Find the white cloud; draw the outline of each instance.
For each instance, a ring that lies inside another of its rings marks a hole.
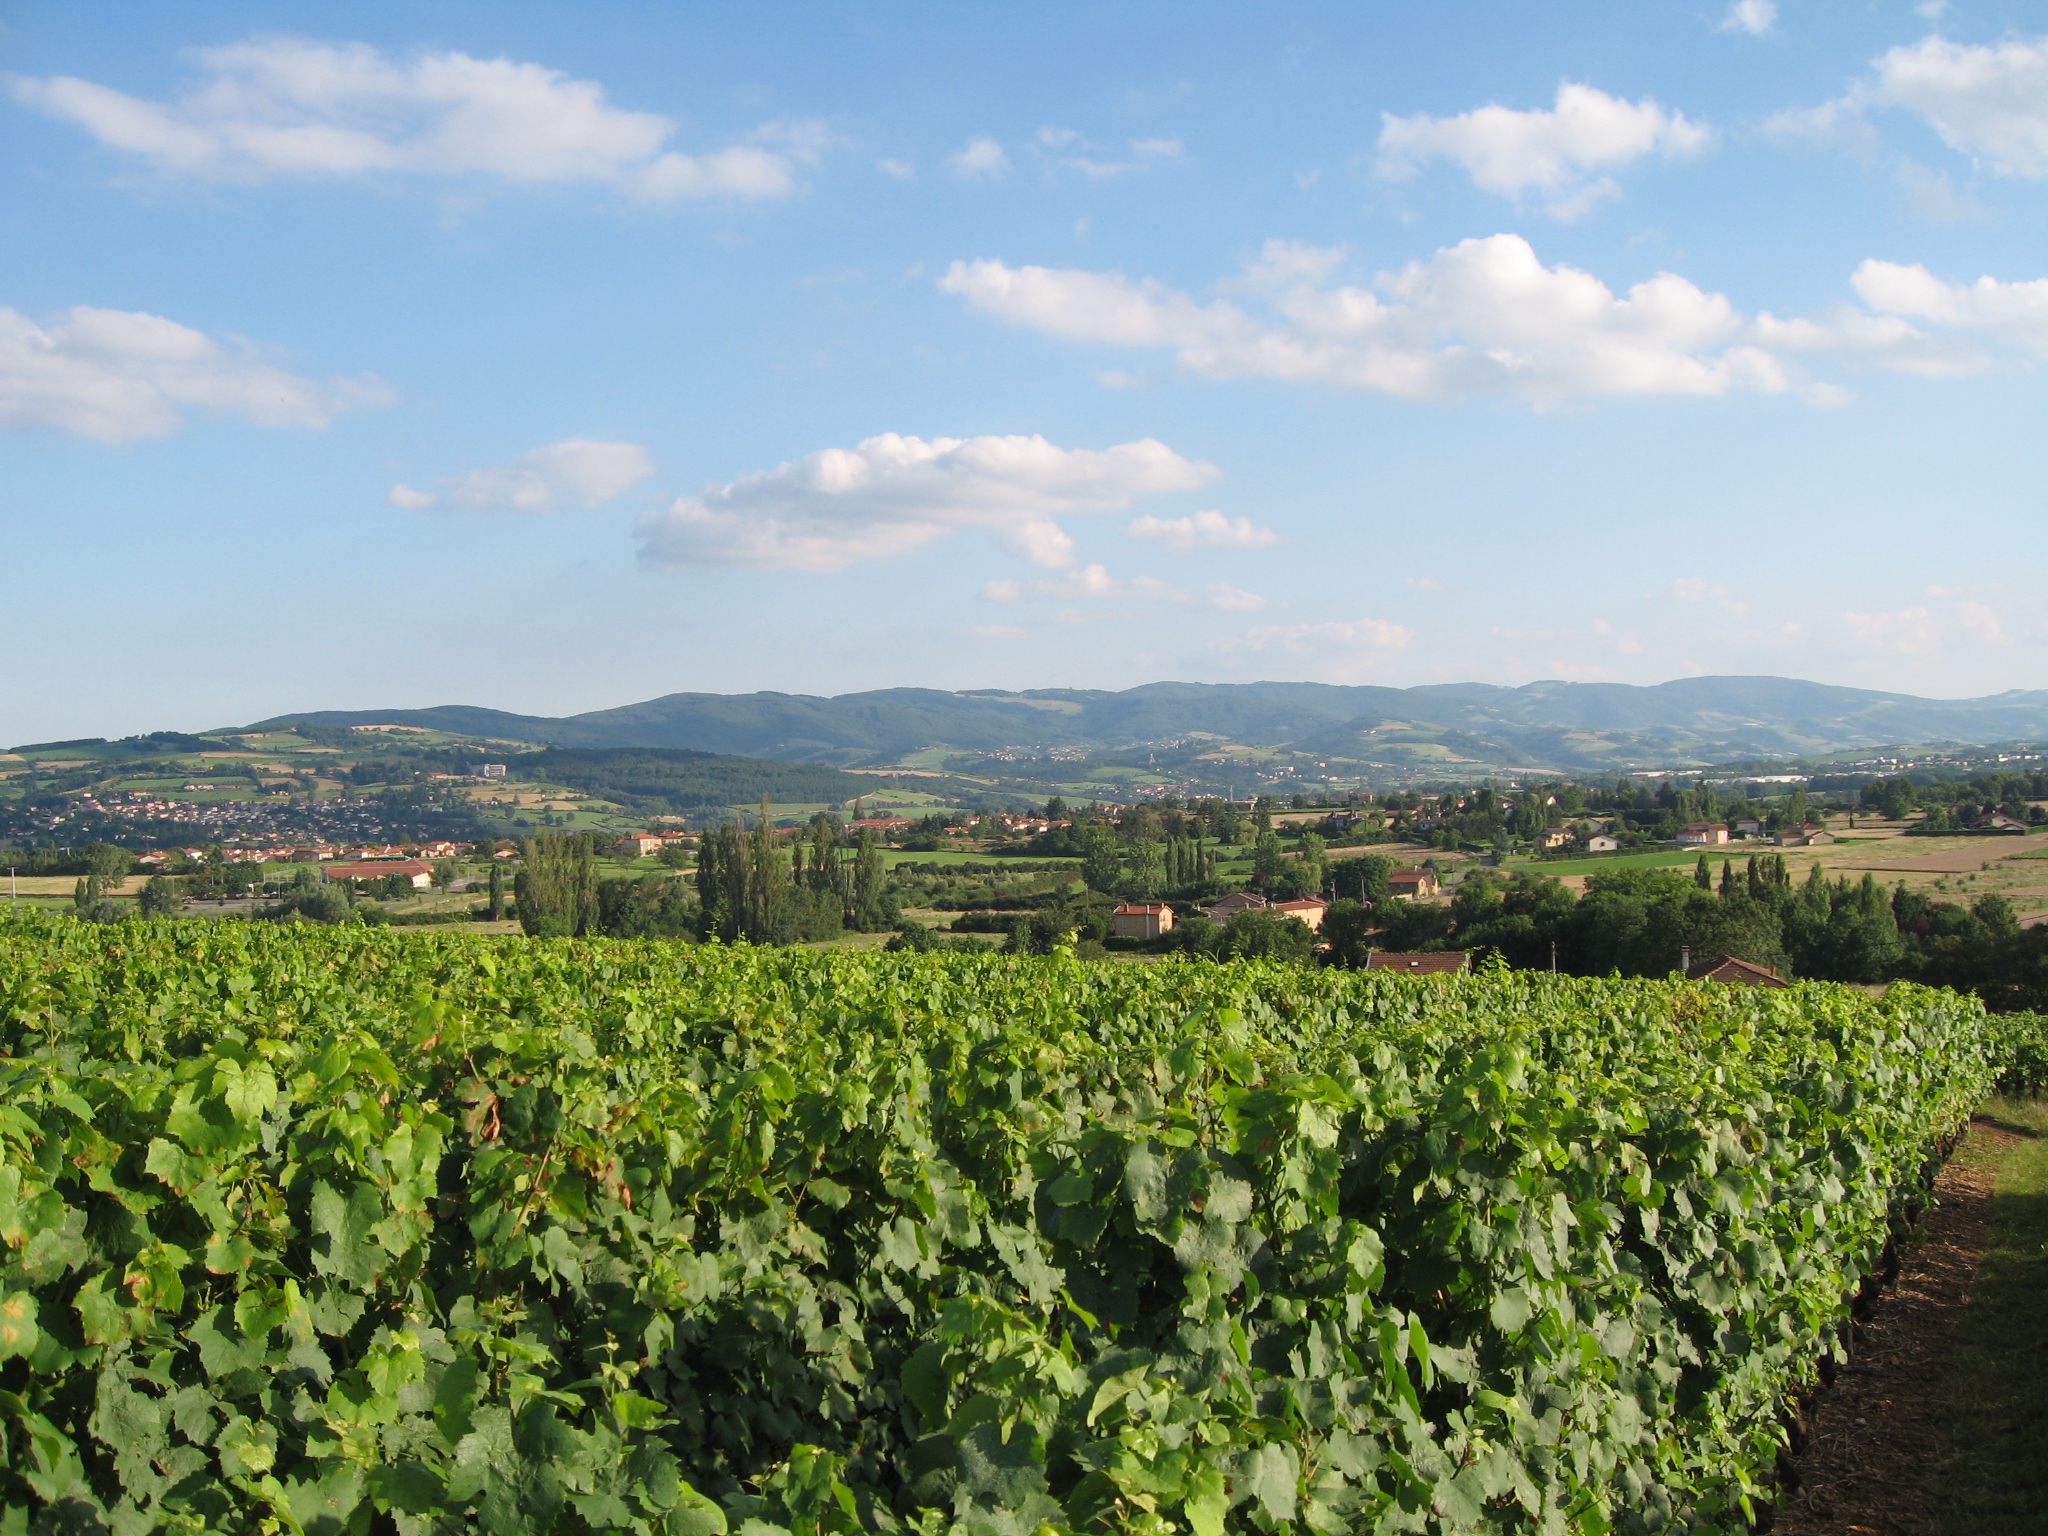
[[[402,484],[393,487],[388,499],[396,506],[416,510],[442,505],[471,509],[550,513],[566,503],[590,508],[602,504],[652,475],[655,469],[645,449],[635,444],[572,439],[530,451],[507,464],[477,470],[452,482],[441,494],[422,492]]]
[[[1774,29],[1777,19],[1777,6],[1774,0],[1735,0],[1721,22],[1720,29],[1724,31],[1741,32],[1754,36],[1766,35]]]
[[[1412,642],[1413,632],[1404,626],[1372,617],[1349,621],[1258,626],[1245,632],[1240,648],[1259,651],[1278,650],[1294,654],[1402,650]]]
[[[48,427],[115,444],[176,432],[189,409],[234,416],[267,428],[321,428],[343,410],[390,403],[391,392],[376,379],[310,381],[263,360],[247,342],[225,345],[202,332],[150,313],[78,306],[39,325],[11,308],[0,308],[0,428],[18,430]]]
[[[1037,436],[924,439],[887,433],[848,449],[828,449],[679,501],[642,522],[642,559],[653,565],[709,564],[828,571],[904,553],[963,529],[983,529],[1033,563],[1059,567],[1073,562],[1073,541],[1056,519],[1069,515],[1120,511],[1147,495],[1198,489],[1221,473],[1212,465],[1184,458],[1155,440],[1143,439],[1102,450],[1062,449]]]
[[[1703,578],[1689,577],[1675,580],[1670,593],[1671,598],[1685,602],[1712,602],[1726,611],[1738,617],[1746,615],[1749,610],[1748,604],[1736,598],[1726,586],[1710,583]]]
[[[1926,607],[1913,607],[1893,613],[1844,613],[1841,618],[1854,644],[1863,649],[1898,656],[1915,656],[1933,654],[1943,648],[1943,626]]]
[[[1033,598],[1070,601],[1081,599],[1131,599],[1186,602],[1190,594],[1157,578],[1145,576],[1129,579],[1115,578],[1102,564],[1090,564],[1055,577],[1025,583],[1006,578],[988,581],[979,592],[982,600],[1014,604]]]
[[[1845,305],[1818,320],[1742,314],[1726,297],[1664,272],[1618,295],[1592,274],[1563,265],[1545,267],[1525,238],[1504,234],[1464,241],[1362,286],[1327,286],[1333,253],[1269,241],[1263,256],[1209,300],[1117,273],[955,261],[939,285],[986,315],[1055,336],[1127,347],[1169,349],[1188,372],[1212,378],[1259,377],[1371,390],[1420,401],[1502,396],[1546,407],[1602,396],[1714,396],[1737,390],[1798,393],[1816,406],[1839,406],[1849,398],[1837,385],[1802,379],[1785,359],[1800,354],[1837,354],[1895,370],[1942,378],[1980,370],[1994,360],[1985,341],[2041,352],[2048,340],[2048,280],[1947,284],[1921,268],[1866,260],[1851,282],[1864,307]]]
[[[884,173],[896,179],[909,179],[915,176],[915,168],[911,163],[893,158],[884,158],[876,161],[876,167]]]
[[[1987,210],[1979,200],[1954,188],[1946,172],[1936,172],[1910,159],[1901,159],[1892,177],[1905,195],[1906,201],[1921,218],[1932,224],[1954,224],[1978,222],[1986,218]]]
[[[146,101],[76,77],[8,78],[8,88],[24,106],[77,123],[102,143],[167,173],[223,182],[257,183],[280,177],[340,177],[376,175],[483,176],[526,185],[596,180],[654,201],[710,196],[776,197],[795,191],[797,167],[812,160],[826,138],[814,124],[770,124],[744,142],[699,155],[664,148],[676,125],[667,116],[612,107],[601,85],[534,64],[433,50],[398,61],[365,44],[335,44],[274,37],[191,51],[203,77],[175,101]]]
[[[1995,173],[2035,179],[2048,177],[2048,36],[2031,40],[2010,39],[1993,45],[1960,44],[1934,33],[1914,44],[1894,47],[1873,61],[1873,74],[1842,97],[1821,107],[1777,114],[1766,126],[1777,133],[1867,149],[1874,136],[1864,119],[1871,110],[1889,108],[1905,109],[1921,117],[1950,148],[1969,156]]]
[[[1422,592],[1441,593],[1458,590],[1433,577],[1411,575],[1403,579],[1406,585],[1413,590]]]
[[[1861,264],[1852,278],[1852,287],[1872,310],[1888,315],[1920,319],[1958,331],[1986,336],[2037,353],[2048,354],[2048,278],[2006,283],[1985,275],[1971,284],[1945,282],[1920,265],[1909,266],[1872,259]]]
[[[1434,158],[1447,158],[1462,164],[1478,187],[1513,198],[1537,190],[1551,196],[1550,211],[1559,218],[1573,218],[1619,193],[1619,188],[1598,173],[1623,166],[1655,152],[1672,158],[1698,155],[1711,144],[1712,132],[1648,98],[1632,103],[1586,85],[1562,82],[1553,108],[1522,111],[1491,105],[1448,118],[1384,114],[1378,146],[1378,173],[1393,180],[1410,178]]]
[[[1957,609],[1959,622],[1985,644],[2003,647],[2012,644],[1999,615],[1986,605],[1968,601],[1959,603]]]
[[[1218,511],[1206,510],[1185,517],[1165,519],[1150,515],[1141,516],[1126,527],[1126,536],[1133,539],[1158,541],[1179,552],[1186,553],[1201,549],[1248,549],[1268,546],[1280,542],[1280,536],[1272,530],[1255,525],[1248,517],[1233,519]]]
[[[1103,179],[1150,168],[1159,162],[1181,159],[1184,145],[1177,139],[1157,137],[1130,141],[1127,153],[1118,156],[1089,141],[1078,131],[1047,126],[1038,131],[1034,147],[1058,164],[1081,172],[1090,178]]]
[[[1973,641],[1976,645],[2003,649],[2014,644],[2000,615],[1987,605],[1972,601],[1958,601],[1948,613],[1917,605],[1892,612],[1844,613],[1840,618],[1854,646],[1884,657],[1922,657],[1938,655],[1951,650],[1951,641]]]
[[[1204,303],[1152,281],[1099,273],[982,261],[952,263],[940,286],[988,315],[1054,335],[1125,346],[1171,348],[1188,371],[1215,378],[1264,377],[1376,390],[1412,400],[1504,395],[1547,405],[1602,395],[1717,395],[1737,387],[1783,391],[1791,382],[1773,357],[1748,342],[1746,320],[1726,298],[1665,272],[1618,296],[1589,273],[1565,266],[1545,267],[1523,237],[1504,233],[1439,250],[1430,260],[1376,276],[1371,287],[1323,287],[1305,278],[1259,298],[1274,314],[1263,320],[1225,299]]]
[[[946,164],[959,176],[969,179],[999,178],[1007,175],[1011,167],[1011,160],[999,142],[983,137],[972,140],[958,152],[947,158]]]
[[[1210,584],[1207,590],[1206,600],[1209,606],[1223,611],[1240,612],[1262,611],[1268,605],[1266,599],[1261,595],[1240,589],[1228,583],[1219,582]]]

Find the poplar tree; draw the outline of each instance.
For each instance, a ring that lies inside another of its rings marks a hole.
[[[529,935],[541,937],[577,936],[591,932],[598,926],[597,878],[590,840],[578,835],[536,837],[521,843],[523,867],[515,881],[515,893],[522,930]]]

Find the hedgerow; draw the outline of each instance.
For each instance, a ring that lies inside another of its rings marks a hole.
[[[1925,1192],[1938,1150],[2000,1070],[1975,1003],[1902,985],[1881,1000],[1819,984],[1779,991],[1525,974],[1424,980],[1257,964],[1084,965],[1068,957],[887,956],[227,924],[93,924],[29,916],[0,920],[1,1530],[794,1533],[1370,1531],[1744,1531],[1781,1445],[1781,1408],[1843,1344],[1850,1301]]]

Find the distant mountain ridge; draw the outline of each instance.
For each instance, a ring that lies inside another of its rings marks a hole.
[[[1513,688],[1473,683],[1397,688],[1277,682],[1222,684],[1159,682],[1121,691],[888,689],[830,697],[764,692],[734,695],[683,693],[558,719],[466,706],[370,711],[321,711],[273,717],[248,728],[393,723],[559,747],[663,747],[852,767],[890,765],[911,752],[940,747],[966,752],[1068,748],[1104,752],[1205,737],[1367,762],[1420,760],[1574,770],[1817,755],[1865,747],[1950,741],[1966,744],[2048,739],[2048,690],[2017,690],[1978,699],[1943,700],[1772,677],[1697,677],[1648,686],[1548,681]]]

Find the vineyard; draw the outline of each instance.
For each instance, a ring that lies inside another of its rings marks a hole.
[[[1942,1147],[2002,1072],[2037,1073],[2043,1053],[1954,994],[1898,985],[1882,1000],[1824,984],[1779,991],[1510,973],[1429,980],[1262,964],[1085,965],[1067,956],[851,955],[607,940],[512,943],[435,933],[226,924],[99,924],[0,916],[0,1531],[841,1533],[1606,1532],[1745,1532],[1767,1499],[1786,1405],[1844,1348],[1854,1299],[1915,1213]]]

